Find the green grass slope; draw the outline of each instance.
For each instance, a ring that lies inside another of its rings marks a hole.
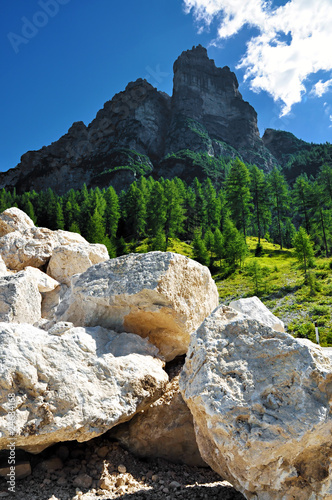
[[[332,260],[324,258],[315,258],[315,267],[311,270],[309,279],[305,280],[303,272],[291,249],[280,250],[278,245],[261,240],[264,254],[260,257],[255,257],[255,250],[257,243],[257,238],[249,237],[247,241],[249,252],[244,264],[234,272],[225,277],[226,262],[221,261],[221,267],[215,259],[212,269],[212,275],[216,283],[219,292],[220,302],[228,305],[230,301],[255,295],[278,317],[285,323],[286,331],[296,337],[307,338],[316,343],[314,323],[318,323],[321,346],[332,346]],[[175,239],[171,239],[167,250],[182,254],[192,258],[192,249],[190,245]],[[255,262],[259,264],[261,275],[257,282],[252,272],[252,267]],[[148,240],[144,240],[134,251],[143,252],[149,251]]]

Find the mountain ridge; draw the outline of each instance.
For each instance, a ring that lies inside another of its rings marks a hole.
[[[270,171],[273,166],[283,163],[283,158],[289,159],[294,152],[294,144],[303,144],[306,149],[308,144],[298,139],[288,140],[286,150],[280,146],[286,133],[269,129],[260,137],[257,122],[257,113],[249,103],[243,100],[236,75],[226,66],[220,69],[208,56],[206,48],[199,45],[182,53],[174,63],[173,96],[158,90],[145,80],[141,79],[129,83],[124,90],[105,103],[88,126],[81,121],[75,122],[62,137],[37,151],[29,151],[21,157],[21,162],[14,168],[0,174],[0,187],[8,189],[16,188],[18,192],[33,190],[40,191],[50,187],[60,195],[72,188],[79,189],[84,183],[89,187],[104,187],[111,184],[118,191],[125,189],[140,175],[170,178],[178,176],[189,182],[195,177],[203,178],[208,175],[184,152],[193,152],[217,159],[229,159],[238,156],[247,163],[254,163],[265,171]]]

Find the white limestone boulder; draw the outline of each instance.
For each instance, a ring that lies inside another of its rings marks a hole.
[[[249,298],[244,298],[234,301],[230,302],[229,307],[231,307],[240,313],[245,314],[265,325],[270,327],[277,331],[284,332],[284,323],[277,317],[262,303],[258,297],[254,296]]]
[[[180,379],[180,390],[193,415],[198,446],[203,459],[217,472],[231,483],[249,499],[270,500],[307,500],[332,498],[332,451],[331,436],[332,426],[331,407],[332,385],[332,364],[321,348],[307,340],[295,339],[286,333],[278,332],[225,306],[220,306],[200,327],[192,337],[185,364]]]
[[[47,270],[47,274],[62,283],[69,285],[71,276],[85,272],[88,268],[97,263],[109,260],[109,255],[105,245],[97,244],[85,244],[73,243],[55,248],[50,259]]]
[[[9,233],[16,231],[22,232],[30,228],[35,227],[34,223],[30,217],[26,213],[19,209],[15,207],[11,207],[0,214],[0,237],[2,237]]]
[[[89,326],[100,325],[120,332],[124,331],[136,333],[144,338],[149,338],[150,342],[157,346],[167,362],[186,352],[190,341],[190,336],[201,323],[218,305],[218,291],[208,268],[184,256],[169,252],[151,252],[146,254],[132,254],[107,261],[91,267],[84,273],[73,277],[70,288],[61,301],[55,315],[56,321],[69,321],[78,326]]]
[[[87,441],[105,432],[114,426],[127,420],[159,398],[165,388],[168,378],[163,368],[164,363],[156,357],[157,349],[146,340],[131,334],[120,335],[99,327],[70,329],[59,335],[53,335],[29,325],[21,325],[0,323],[0,449],[5,449],[13,438],[10,434],[11,428],[9,421],[15,425],[15,446],[36,454],[54,443],[70,440]]]
[[[27,229],[22,232],[16,231],[10,233],[0,238],[0,253],[8,269],[19,271],[28,266],[39,268],[47,264],[56,248],[74,244],[86,245],[87,247],[91,246],[81,235],[61,230],[53,231],[46,228],[33,227]],[[96,251],[92,248],[91,255]],[[101,245],[106,252],[106,247]]]
[[[38,284],[29,274],[24,271],[17,272],[18,273],[0,277],[0,321],[3,322],[28,323],[33,324],[41,318],[41,295],[38,289]]]
[[[109,436],[119,441],[121,445],[139,457],[148,458],[162,458],[175,463],[182,463],[191,466],[207,467],[206,463],[201,458],[196,441],[194,429],[193,418],[179,391],[179,376],[175,376],[167,385],[164,394],[147,409],[139,413],[129,421],[111,430]]]

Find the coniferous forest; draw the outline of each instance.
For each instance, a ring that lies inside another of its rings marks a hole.
[[[315,254],[328,257],[332,249],[332,166],[327,164],[321,166],[315,179],[302,172],[290,185],[281,169],[274,168],[268,175],[254,165],[247,165],[237,158],[225,164],[223,179],[216,188],[210,177],[200,183],[196,177],[190,186],[180,178],[155,180],[151,177],[141,177],[118,195],[112,186],[102,189],[97,188],[88,190],[86,186],[76,191],[72,189],[62,196],[58,196],[51,188],[44,192],[37,193],[33,191],[18,195],[15,191],[7,192],[3,189],[0,193],[0,211],[14,205],[25,211],[38,226],[78,232],[92,243],[105,243],[112,258],[135,250],[141,241],[146,239],[146,250],[167,250],[170,238],[176,238],[192,245],[194,258],[203,264],[212,266],[224,259],[224,264],[231,268],[241,265],[247,253],[246,238],[255,235],[258,239],[256,254],[259,255],[261,238],[279,245],[280,249],[293,247],[295,237],[300,227],[309,238]]]
[[[128,189],[117,194],[113,187],[88,189],[85,185],[79,190],[70,190],[61,197],[50,188],[39,193],[32,191],[19,194],[14,191],[0,191],[0,211],[15,205],[25,211],[38,226],[78,232],[90,242],[105,244],[111,258],[133,252],[145,252],[155,250],[182,253],[209,267],[216,282],[221,300],[226,302],[244,296],[258,295],[271,310],[285,321],[289,333],[315,341],[314,321],[319,325],[322,345],[332,345],[331,295],[332,241],[332,167],[330,162],[322,163],[314,176],[303,171],[296,177],[277,167],[267,174],[256,166],[246,164],[238,158],[227,160],[205,158],[204,169],[211,175],[200,181],[196,177],[190,185],[179,178],[167,179],[140,176]]]

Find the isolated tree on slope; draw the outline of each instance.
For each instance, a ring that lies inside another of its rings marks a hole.
[[[298,233],[294,236],[293,242],[295,254],[299,262],[303,264],[304,268],[305,276],[307,273],[307,268],[312,266],[314,254],[313,245],[310,238],[306,232],[303,227],[300,227]]]

